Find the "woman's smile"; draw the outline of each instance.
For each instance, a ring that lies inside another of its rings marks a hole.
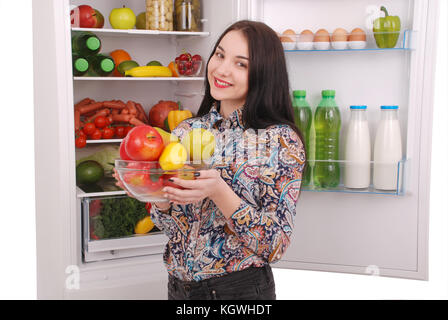
[[[215,77],[214,79],[215,81],[214,80],[214,85],[218,88],[227,88],[231,86],[233,84],[230,84],[230,83],[223,80],[219,79]]]

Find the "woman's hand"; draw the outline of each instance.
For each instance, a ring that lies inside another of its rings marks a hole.
[[[161,190],[166,193],[165,196],[174,204],[179,204],[183,205],[191,203],[195,203],[201,201],[208,196],[211,199],[221,192],[227,184],[222,178],[219,171],[215,169],[208,170],[203,170],[199,171],[195,174],[196,178],[195,180],[186,180],[174,177],[169,179],[174,183],[186,189],[181,190],[173,187],[165,187]]]

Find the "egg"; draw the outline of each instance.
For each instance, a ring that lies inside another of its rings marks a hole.
[[[328,42],[330,41],[330,37],[328,31],[324,29],[320,29],[315,33],[314,38],[314,42]]]
[[[341,28],[336,28],[338,29],[335,29],[332,35],[331,40],[331,41],[336,42],[343,41],[347,41],[348,37],[348,33],[345,29]]]
[[[282,34],[280,38],[281,42],[295,42],[296,33],[291,29],[286,29]],[[291,35],[291,37],[290,37],[286,35]]]
[[[366,41],[366,33],[362,30],[364,29],[358,28],[356,28],[352,30],[348,38],[349,41]]]
[[[314,35],[312,31],[307,29],[301,32],[299,38],[299,42],[313,42]]]

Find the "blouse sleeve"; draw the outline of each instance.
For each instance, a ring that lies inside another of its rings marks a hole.
[[[239,237],[243,244],[268,262],[274,262],[280,259],[289,245],[294,223],[296,207],[300,192],[302,174],[305,164],[305,151],[301,139],[288,125],[273,130],[270,141],[274,141],[270,153],[259,166],[259,196],[258,207],[254,207],[254,202],[240,195],[241,201],[239,206],[228,221],[229,228]]]

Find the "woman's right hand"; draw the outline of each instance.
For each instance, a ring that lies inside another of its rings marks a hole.
[[[116,186],[117,186],[124,190],[129,197],[134,198],[135,198],[132,194],[128,192],[122,181],[119,176],[119,175],[114,167],[113,169],[114,173],[112,176],[117,180]],[[170,204],[168,203],[164,204],[166,203],[159,204],[161,203],[151,203],[151,205],[156,207],[159,209],[164,211],[169,209],[170,208]]]

